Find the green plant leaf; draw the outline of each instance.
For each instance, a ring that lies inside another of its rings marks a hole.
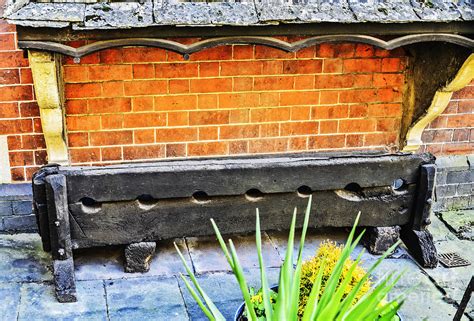
[[[258,258],[259,262],[262,293],[264,307],[266,319],[268,321],[273,321],[273,309],[270,298],[268,281],[264,264],[262,252],[261,231],[260,226],[260,222],[259,211],[257,207],[256,212],[256,242]]]
[[[326,259],[323,259],[321,264],[316,278],[311,290],[304,312],[303,316],[302,321],[311,321],[315,319],[318,306],[319,295],[321,288],[323,272],[324,272],[326,265]]]

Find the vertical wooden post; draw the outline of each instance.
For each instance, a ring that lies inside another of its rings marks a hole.
[[[46,193],[48,208],[51,254],[53,258],[53,269],[56,295],[59,302],[73,302],[77,301],[75,281],[73,256],[72,251],[72,244],[70,232],[69,213],[67,199],[66,179],[64,175],[55,174],[47,176],[45,180],[46,186]]]
[[[33,76],[33,80],[36,98],[40,109],[40,114],[43,132],[46,144],[49,163],[56,163],[65,165],[69,163],[67,147],[65,137],[65,130],[62,103],[62,92],[60,84],[58,57],[52,53],[40,51],[33,51],[28,51],[29,61]]]

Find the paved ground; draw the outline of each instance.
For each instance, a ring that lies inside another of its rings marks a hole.
[[[107,248],[83,251],[75,254],[76,272],[79,302],[62,304],[56,302],[53,292],[49,255],[41,250],[39,237],[34,234],[4,235],[0,236],[0,320],[168,320],[206,320],[176,274],[184,271],[170,242],[160,244],[148,274],[124,274],[122,264],[122,248]],[[400,248],[392,258],[386,260],[377,272],[378,277],[389,271],[407,269],[407,273],[397,287],[394,295],[418,284],[401,311],[404,320],[451,320],[473,271],[473,266],[448,269],[441,267],[424,271],[413,262],[404,250]],[[198,275],[202,285],[230,321],[241,300],[233,275],[229,274],[228,267],[213,238],[189,238],[176,240]],[[474,212],[465,211],[461,215],[450,213],[433,218],[432,227],[439,251],[457,251],[474,263],[472,235],[466,232],[466,225],[460,224],[459,219],[470,222],[474,222]],[[272,284],[276,282],[279,266],[285,250],[286,233],[270,232],[264,234],[264,253]],[[251,284],[259,286],[256,255],[254,251],[253,236],[233,236]],[[313,230],[309,235],[304,253],[306,258],[312,256],[322,240],[329,239],[343,241],[345,237],[344,231],[332,231],[326,235]],[[472,299],[467,314],[463,320],[473,320],[474,304]],[[376,257],[364,254],[364,264],[369,265]]]

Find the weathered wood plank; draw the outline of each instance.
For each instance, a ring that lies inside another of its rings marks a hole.
[[[282,193],[295,192],[300,186],[306,186],[315,191],[342,189],[349,184],[356,183],[362,187],[390,186],[397,179],[401,179],[408,184],[416,183],[419,172],[419,166],[433,161],[429,155],[395,155],[356,157],[319,157],[315,155],[304,157],[254,158],[239,158],[149,163],[135,166],[120,166],[92,169],[61,168],[60,171],[67,176],[68,198],[69,203],[75,203],[86,197],[101,202],[133,200],[142,195],[156,199],[161,199],[191,197],[196,191],[204,191],[208,196],[231,195],[242,195],[251,189],[257,189],[264,193]]]
[[[224,234],[255,231],[255,207],[260,209],[262,230],[288,229],[294,206],[299,208],[298,226],[302,225],[303,211],[307,204],[309,198],[299,196],[295,193],[279,193],[277,194],[267,194],[260,198],[249,200],[245,195],[221,197],[213,197],[198,204],[190,198],[161,200],[154,202],[141,202],[137,201],[104,203],[96,207],[88,207],[80,203],[70,204],[70,211],[79,227],[72,226],[73,247],[79,248],[112,244],[126,244],[144,241],[151,241],[186,236],[213,235],[213,231],[209,219],[214,218]],[[323,227],[327,226],[340,227],[352,226],[358,211],[362,212],[360,226],[387,226],[402,225],[409,222],[411,215],[410,210],[415,196],[416,185],[410,185],[405,190],[395,192],[388,188],[378,188],[366,189],[359,193],[344,191],[321,191],[313,193],[313,203],[310,223],[311,227]]]

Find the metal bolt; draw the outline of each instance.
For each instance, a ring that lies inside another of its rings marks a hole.
[[[58,250],[58,252],[60,256],[64,256],[65,252],[65,250],[61,248]]]
[[[60,222],[59,221],[55,221],[54,223],[56,227],[59,227],[60,226]]]
[[[81,58],[79,57],[74,57],[73,61],[75,64],[79,64],[81,60]]]
[[[430,198],[426,200],[426,204],[431,205],[433,201],[432,200],[431,198]]]
[[[184,60],[189,60],[190,59],[190,55],[188,54],[184,54],[183,57]]]

